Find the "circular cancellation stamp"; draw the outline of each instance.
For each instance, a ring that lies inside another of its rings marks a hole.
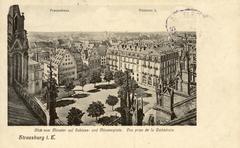
[[[185,9],[177,10],[170,14],[167,18],[165,23],[165,27],[170,36],[173,36],[176,32],[181,31],[196,31],[198,19],[202,17],[206,17],[208,16],[204,14],[200,11],[196,9],[191,8],[187,8]]]

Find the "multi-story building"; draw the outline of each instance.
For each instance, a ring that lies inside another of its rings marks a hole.
[[[89,65],[88,65],[90,69],[99,69],[101,66],[101,57],[98,52],[96,48],[93,48],[90,53],[89,56],[88,61]]]
[[[57,49],[55,54],[51,57],[51,61],[52,66],[53,76],[56,80],[58,84],[64,83],[64,81],[77,79],[77,64],[75,59],[72,53],[67,49]],[[46,61],[44,64],[44,78],[46,81],[49,77],[50,71],[49,67],[50,63],[49,61]]]
[[[72,48],[70,51],[72,56],[73,56],[76,62],[77,74],[77,78],[80,78],[82,74],[83,70],[83,61],[81,57],[81,54],[77,48]]]
[[[98,46],[97,51],[100,57],[100,63],[101,67],[105,67],[106,65],[106,58],[107,46],[103,45],[99,45],[99,48]]]
[[[53,42],[51,41],[37,41],[33,42],[30,42],[30,46],[29,53],[30,56],[33,60],[41,63],[42,61],[49,60],[51,51],[55,49],[55,46]]]
[[[178,59],[178,51],[172,49],[168,46],[164,45],[155,45],[147,44],[136,42],[132,42],[127,44],[123,43],[118,46],[114,46],[108,49],[107,54],[107,64],[112,71],[123,70],[130,70],[134,79],[139,83],[147,86],[151,86],[151,87],[155,86],[157,82],[162,81],[167,81],[167,80],[175,77]]]
[[[48,51],[40,50],[42,51],[35,52],[30,55],[32,55],[31,58],[35,61],[40,62],[40,63],[46,60],[49,60],[50,56],[50,52]]]
[[[94,47],[88,47],[83,49],[81,53],[83,62],[85,64],[90,68],[88,69],[99,69],[101,66],[101,56],[98,51],[98,47],[100,46],[96,45],[92,46]]]
[[[31,59],[29,59],[28,68],[28,92],[31,94],[36,94],[41,93],[42,87],[42,76],[43,70],[40,65],[41,64]]]

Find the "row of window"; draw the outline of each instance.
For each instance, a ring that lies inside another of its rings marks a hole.
[[[145,84],[152,85],[152,78],[150,77],[146,78],[148,77],[143,76],[142,79],[142,83]]]
[[[74,63],[72,62],[65,62],[67,63],[63,63],[63,65],[70,65]]]
[[[167,60],[169,61],[162,62],[162,66],[165,67],[172,66],[170,65],[175,65],[177,60],[175,59],[171,59],[173,60]]]
[[[153,77],[149,76],[150,77],[143,76],[142,78],[142,82],[143,84],[147,84],[152,86],[156,86],[157,81],[159,81],[159,79],[154,79]]]
[[[126,58],[126,62],[129,57],[130,59],[134,57],[140,57],[140,56],[140,55],[135,53],[131,53],[121,52],[119,56],[121,56],[123,61],[125,61],[125,57]],[[161,56],[161,61],[165,61],[171,59],[176,58],[178,57],[178,53],[177,52],[173,52],[175,53],[172,53],[164,55]],[[141,56],[141,57],[145,59],[146,60],[150,61],[154,61],[156,62],[160,60],[160,57],[156,56],[142,55]],[[119,54],[117,54],[112,52],[113,53],[109,53],[112,55],[107,56],[111,58],[114,57],[116,57],[114,56]],[[124,56],[129,56],[127,57]]]
[[[77,68],[75,66],[71,66],[73,67],[61,68],[62,71],[66,71],[71,70]]]
[[[169,61],[162,62],[162,66],[165,67],[166,67],[170,65],[175,65],[177,60],[175,59],[171,59],[173,60],[167,60]],[[123,62],[126,62],[132,64],[139,64],[139,60],[137,59],[133,59],[129,60],[123,60]],[[143,65],[141,66],[147,67],[151,67],[152,68],[154,64],[155,63],[152,63],[148,61],[143,61]],[[112,59],[108,58],[109,62],[108,60],[109,64],[114,64],[114,62],[117,62],[117,59]]]
[[[176,71],[176,65],[172,66],[170,66],[165,68],[161,70],[161,73],[164,73],[166,75],[173,73],[177,72]]]
[[[166,61],[172,59],[176,59],[178,57],[178,53],[176,52],[174,53],[164,55],[161,57],[161,61]]]

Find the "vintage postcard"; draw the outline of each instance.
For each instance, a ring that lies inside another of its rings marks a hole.
[[[5,20],[1,25],[4,37],[1,41],[4,51],[2,55],[6,57],[2,71],[7,73],[4,78],[5,98],[1,98],[6,102],[4,109],[7,131],[14,129],[14,137],[7,136],[19,142],[11,144],[12,148],[25,141],[56,141],[68,138],[68,134],[77,139],[88,133],[93,135],[99,133],[103,134],[102,139],[107,138],[104,134],[115,136],[116,133],[126,135],[137,134],[146,136],[150,134],[156,138],[164,137],[164,132],[171,135],[185,133],[180,139],[190,134],[196,135],[198,131],[204,132],[193,138],[201,142],[201,136],[211,132],[205,128],[213,129],[212,133],[217,132],[212,123],[223,118],[214,115],[221,110],[226,110],[214,104],[225,104],[222,100],[214,95],[228,94],[224,86],[231,83],[224,78],[216,79],[227,69],[221,53],[222,49],[219,41],[223,38],[220,34],[224,32],[225,24],[232,21],[234,16],[240,16],[240,12],[235,2],[229,2],[229,6],[225,8],[227,12],[223,12],[223,8],[214,8],[218,3],[208,4],[203,2],[193,3],[158,1],[151,2],[105,2],[75,1],[59,3],[51,2],[40,3],[36,2],[9,3],[1,1],[2,6],[1,20]],[[203,143],[195,147],[219,147],[214,144],[210,144],[206,137]],[[136,147],[145,147],[136,141],[130,141],[134,138],[129,135],[130,145],[139,145]],[[219,15],[226,15],[226,20],[219,23]],[[239,45],[234,38],[234,44],[229,45],[232,50]],[[225,136],[233,136],[237,138],[235,134],[224,130]],[[235,141],[228,147],[235,147],[240,144]],[[21,132],[22,125],[29,132]],[[239,118],[235,118],[235,111],[233,116],[239,124]],[[221,138],[213,138],[214,143]],[[238,19],[232,28],[237,27]],[[238,29],[233,35],[240,34]],[[235,74],[239,73],[239,64]],[[167,135],[166,141],[172,139]],[[235,82],[232,86],[238,88]],[[125,147],[122,143],[118,147]],[[217,58],[223,61],[216,62]],[[35,147],[29,145],[23,147]],[[227,32],[232,33],[231,29]],[[239,63],[239,59],[235,64]]]
[[[23,6],[15,4],[9,7],[9,11],[7,17],[8,33],[8,125],[86,125],[95,126],[104,125],[108,126],[117,125],[122,126],[141,125],[197,125],[197,109],[196,105],[197,99],[197,55],[197,45],[196,21],[205,15],[196,9],[186,8],[176,10],[171,13],[172,8],[158,9],[158,5],[152,8],[139,8],[139,6],[80,6],[66,6],[53,8],[48,6]],[[64,19],[64,23],[58,23],[60,15]],[[150,21],[148,27],[143,26],[146,20]],[[139,17],[143,17],[138,22],[134,21]],[[51,17],[45,22],[46,16]],[[158,14],[165,13],[164,17]],[[122,28],[121,25],[130,25]],[[35,17],[39,19],[30,20]]]

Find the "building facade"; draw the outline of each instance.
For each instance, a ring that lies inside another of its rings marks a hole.
[[[88,65],[90,69],[99,69],[101,66],[101,57],[96,49],[97,48],[93,48],[91,52],[90,53],[88,61],[89,65]]]
[[[146,45],[136,42],[138,43],[124,44],[124,43],[117,46],[114,46],[108,49],[107,54],[107,64],[112,71],[123,70],[121,71],[129,70],[132,72],[132,76],[137,82],[137,83],[152,87],[156,85],[157,82],[162,81],[166,81],[175,77],[177,70],[178,55],[178,51],[174,50],[167,46],[153,45]]]
[[[81,53],[76,48],[72,48],[70,51],[72,56],[74,57],[76,63],[77,73],[77,78],[80,78],[82,74],[84,68],[83,65],[83,61],[81,55]]]
[[[77,64],[75,59],[71,52],[67,49],[64,49],[60,48],[62,49],[57,49],[55,54],[50,58],[52,60],[45,62],[44,63],[44,80],[46,80],[49,78],[50,70],[49,71],[50,62],[51,62],[53,74],[53,78],[55,78],[57,82],[57,84],[61,84],[67,81],[68,80],[72,80],[77,79]]]
[[[106,65],[106,58],[107,46],[105,45],[100,45],[96,48],[98,53],[98,54],[100,57],[100,63],[101,67],[105,67]]]
[[[42,87],[42,78],[43,70],[40,65],[41,65],[41,64],[31,59],[29,59],[28,70],[28,92],[31,94],[37,94],[41,93]]]
[[[94,46],[90,47],[88,47],[83,49],[81,53],[82,59],[84,64],[88,66],[90,70],[91,69],[99,69],[101,66],[101,56],[100,56],[98,51],[96,47]]]

